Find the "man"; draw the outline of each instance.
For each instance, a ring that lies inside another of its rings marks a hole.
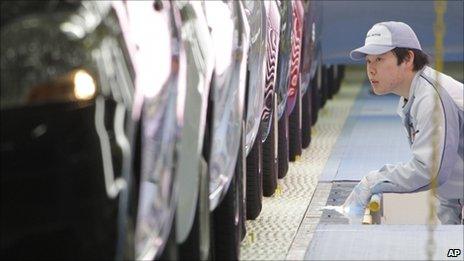
[[[361,215],[372,194],[383,193],[404,193],[417,192],[431,189],[431,175],[436,182],[436,195],[440,203],[437,213],[442,224],[462,224],[464,199],[464,185],[463,181],[464,171],[464,133],[463,84],[446,75],[427,66],[428,62],[427,55],[423,52],[417,37],[412,29],[406,23],[389,21],[376,24],[367,33],[364,46],[354,50],[350,54],[351,58],[357,60],[365,58],[367,66],[367,73],[374,92],[379,95],[393,93],[400,96],[398,111],[408,135],[413,156],[409,161],[396,165],[387,164],[377,171],[372,171],[359,182],[349,196],[343,206],[345,211]]]

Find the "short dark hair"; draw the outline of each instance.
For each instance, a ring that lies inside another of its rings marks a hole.
[[[414,71],[418,71],[422,69],[425,65],[429,64],[429,60],[427,54],[420,50],[416,49],[404,48],[397,47],[392,50],[393,54],[397,57],[397,65],[400,65],[409,55],[408,51],[412,51],[414,54],[414,59],[413,63],[414,67],[413,69]]]

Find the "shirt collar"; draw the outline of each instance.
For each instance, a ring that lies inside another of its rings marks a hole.
[[[398,114],[403,117],[405,115],[409,113],[412,104],[414,99],[414,94],[417,86],[420,80],[419,78],[423,71],[429,68],[428,66],[424,66],[422,69],[416,72],[411,84],[409,92],[409,98],[407,99],[403,97],[400,97],[400,99],[397,111]]]

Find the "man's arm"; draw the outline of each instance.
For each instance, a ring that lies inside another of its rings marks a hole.
[[[450,171],[449,167],[453,165],[458,160],[459,128],[457,117],[445,120],[445,116],[443,106],[439,100],[437,106],[434,106],[437,97],[429,96],[415,101],[414,110],[410,111],[417,122],[415,139],[411,147],[413,156],[408,162],[395,165],[388,164],[376,171],[372,171],[359,182],[348,197],[343,205],[344,210],[351,215],[363,215],[365,207],[373,194],[388,192],[403,193],[425,190],[429,189],[430,179],[430,172],[435,178],[439,172],[438,183],[439,184],[446,180]],[[436,156],[436,164],[433,164],[433,148],[435,148]]]
[[[401,193],[427,190],[431,181],[431,174],[435,179],[439,172],[438,185],[447,179],[449,172],[444,169],[448,165],[448,162],[456,162],[459,136],[458,130],[449,129],[445,121],[445,115],[443,106],[438,97],[427,96],[415,101],[416,105],[412,111],[413,117],[417,120],[415,139],[411,147],[413,156],[408,162],[396,165],[386,164],[380,170],[369,173],[367,178],[371,181],[370,186],[372,193],[392,192]],[[448,119],[449,121],[458,119]]]

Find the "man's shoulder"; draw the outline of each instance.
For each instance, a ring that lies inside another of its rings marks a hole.
[[[420,76],[421,85],[429,87],[421,88],[417,88],[421,90],[419,90],[418,94],[423,96],[426,95],[435,95],[439,94],[440,98],[446,102],[446,100],[452,101],[460,110],[463,110],[464,100],[464,88],[462,83],[447,75],[443,73],[437,71],[427,66],[422,72]]]
[[[440,75],[441,73],[428,66],[425,66],[425,68],[423,68],[419,74],[418,80],[418,84],[420,84],[422,88],[416,88],[419,93],[426,93],[438,88],[439,82],[437,79],[441,79],[442,78]],[[425,86],[426,88],[423,87]]]
[[[462,91],[463,85],[464,84],[456,80],[452,77],[444,73],[438,71],[426,65],[420,73],[420,81],[425,84],[430,85],[436,88],[440,87],[447,88],[460,88]]]
[[[416,82],[416,86],[415,86],[413,94],[415,103],[417,104],[417,101],[420,101],[424,99],[430,99],[434,98],[438,95],[439,83],[436,79],[423,71],[419,75],[418,79]]]

